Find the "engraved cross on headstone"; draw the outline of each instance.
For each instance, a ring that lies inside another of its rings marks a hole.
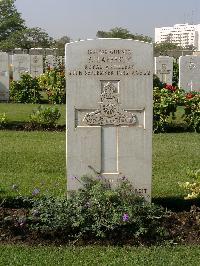
[[[27,71],[27,70],[24,66],[24,58],[22,57],[20,57],[18,62],[18,66],[16,68],[18,73],[21,74]]]
[[[140,113],[144,113],[144,109],[136,110],[123,110],[119,101],[119,81],[101,81],[101,92],[99,106],[96,110],[82,110],[80,109],[75,111],[75,127],[101,127],[101,167],[100,172],[97,172],[96,169],[92,169],[98,174],[118,174],[119,172],[118,161],[119,163],[118,152],[118,128],[123,126],[127,127],[134,126],[138,124],[138,117],[134,113],[138,112]]]
[[[38,68],[38,64],[37,66],[38,62],[38,60],[37,56],[34,56],[32,60],[32,64],[33,64],[32,68],[34,69],[32,72],[32,76],[34,77],[38,77],[37,76],[39,72],[37,68]]]
[[[167,65],[166,64],[162,64],[162,67],[160,71],[161,77],[162,80],[160,80],[164,83],[168,82],[167,81],[167,74],[169,74],[170,70],[167,69]]]

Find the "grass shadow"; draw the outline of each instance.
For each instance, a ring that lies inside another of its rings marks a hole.
[[[198,207],[200,207],[200,199],[195,199],[185,200],[184,198],[180,197],[156,197],[158,198],[153,198],[152,201],[154,203],[163,206],[163,207],[175,212],[186,211],[190,211],[191,207],[194,205]]]

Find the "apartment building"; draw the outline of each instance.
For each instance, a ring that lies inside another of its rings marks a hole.
[[[171,27],[167,27],[155,28],[155,41],[156,43],[169,42],[177,44],[182,47],[186,48],[191,45],[193,45],[198,50],[200,50],[200,24],[195,25],[191,25],[187,23],[185,24],[175,24],[175,25]]]

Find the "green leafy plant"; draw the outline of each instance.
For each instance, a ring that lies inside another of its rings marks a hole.
[[[41,91],[40,86],[37,78],[33,78],[30,74],[26,73],[21,75],[21,79],[18,81],[13,81],[11,82],[10,91],[10,99],[15,102],[22,103],[39,103],[41,100],[40,89]]]
[[[141,237],[145,237],[152,241],[160,237],[164,233],[161,222],[165,212],[161,208],[147,202],[142,198],[135,194],[135,191],[132,185],[126,180],[121,180],[116,188],[111,188],[109,180],[103,177],[92,178],[84,177],[82,180],[83,188],[76,192],[72,192],[69,198],[54,198],[50,197],[37,201],[32,211],[33,228],[45,233],[50,233],[54,235],[65,235],[65,237],[75,239],[78,237],[85,239],[91,238],[106,239],[117,239],[115,240],[131,238],[138,239]],[[72,177],[77,182],[76,177]]]
[[[54,103],[58,104],[65,103],[66,92],[65,91],[65,76],[63,70],[62,71],[59,67],[58,69],[51,69],[47,70],[47,72],[43,74],[39,77],[39,83],[42,88],[46,93],[48,98],[48,100],[50,103]]]
[[[32,125],[37,125],[41,126],[44,125],[51,126],[55,125],[59,118],[60,118],[61,114],[60,110],[55,106],[56,107],[48,107],[40,106],[36,109],[38,110],[33,110],[32,114],[30,116],[30,121]]]
[[[173,86],[178,86],[179,80],[179,65],[177,61],[174,61],[173,64],[173,73],[172,82]]]
[[[184,189],[187,193],[187,196],[183,197],[186,199],[193,199],[200,198],[200,169],[196,171],[189,171],[188,174],[189,178],[193,180],[189,182],[179,182],[179,186]]]
[[[7,120],[6,113],[0,113],[0,128],[4,128],[8,122]]]
[[[196,92],[191,92],[186,94],[184,103],[185,107],[184,106],[185,110],[184,118],[188,125],[189,129],[190,129],[193,131],[200,132],[200,93]]]
[[[183,105],[184,99],[184,92],[181,90],[171,85],[167,84],[163,84],[161,88],[159,87],[154,87],[153,92],[153,124],[154,132],[165,132],[168,125],[168,119],[171,114],[174,120],[175,118],[175,114],[178,106]]]

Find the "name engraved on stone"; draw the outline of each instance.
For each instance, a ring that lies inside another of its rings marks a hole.
[[[131,50],[127,49],[89,49],[87,53],[89,56],[87,59],[87,63],[85,64],[84,69],[78,69],[70,70],[68,73],[69,76],[142,76],[151,75],[151,71],[149,70],[142,70],[136,69],[135,64],[131,63],[132,55]]]
[[[111,125],[115,126],[126,125],[126,126],[135,125],[137,121],[137,116],[129,112],[122,110],[122,109],[119,102],[119,95],[116,91],[116,89],[114,83],[110,82],[109,82],[103,86],[103,91],[101,94],[101,102],[99,103],[99,107],[96,111],[92,112],[86,114],[83,120],[87,125],[91,126],[95,126],[99,125],[102,126]]]

